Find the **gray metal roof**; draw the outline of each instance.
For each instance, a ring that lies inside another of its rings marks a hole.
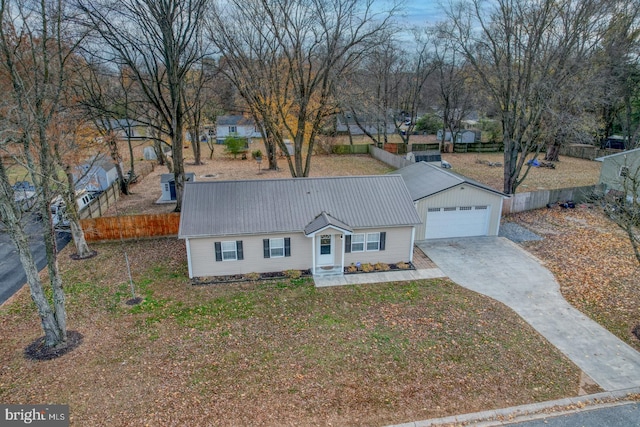
[[[185,183],[179,233],[179,238],[252,234],[262,234],[286,232],[302,232],[323,211],[354,229],[379,227],[410,226],[419,224],[420,220],[402,177],[395,175],[365,176],[281,179],[242,181],[220,181]]]
[[[161,174],[161,183],[165,183],[174,182],[175,180],[175,175],[172,173],[169,173],[165,174]],[[190,182],[195,180],[195,173],[191,172],[185,172],[185,181]]]
[[[225,116],[219,116],[216,122],[218,126],[241,125],[245,125],[252,126],[255,125],[253,119],[242,115],[227,115]]]
[[[323,211],[322,213],[318,215],[315,219],[308,224],[304,229],[305,235],[309,235],[330,226],[344,230],[349,232],[353,232],[353,229],[346,224]]]
[[[413,200],[416,201],[443,191],[461,184],[468,184],[476,187],[504,197],[508,197],[503,193],[471,179],[434,165],[423,162],[417,162],[391,173],[401,175],[405,182]]]

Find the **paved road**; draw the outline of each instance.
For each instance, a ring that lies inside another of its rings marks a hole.
[[[26,283],[26,276],[14,244],[5,232],[0,232],[0,305],[8,299]],[[26,224],[26,229],[30,237],[30,246],[33,253],[39,270],[43,269],[47,264],[45,255],[42,224],[31,217]],[[58,250],[62,250],[70,240],[70,233],[57,233],[57,240]]]
[[[609,391],[626,389],[640,386],[640,354],[631,347],[566,302],[560,293],[559,286],[554,277],[537,259],[516,244],[502,237],[482,237],[418,242],[419,246],[451,280],[462,286],[501,301],[515,311],[605,390]]]
[[[554,415],[529,421],[519,422],[500,425],[505,425],[521,427],[623,427],[640,427],[640,404],[636,402],[621,405],[595,409],[589,409],[562,415]]]

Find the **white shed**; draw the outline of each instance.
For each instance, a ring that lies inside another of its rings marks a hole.
[[[393,172],[402,176],[408,188],[422,222],[416,229],[416,240],[428,239],[480,236],[498,236],[502,207],[502,200],[509,197],[501,192],[458,174],[434,165],[423,162],[418,162]]]
[[[176,195],[175,178],[174,174],[161,174],[161,185],[162,195],[158,202],[165,202],[176,201]],[[195,173],[185,173],[185,182],[195,182]]]

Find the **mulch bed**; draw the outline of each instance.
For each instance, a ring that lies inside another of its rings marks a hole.
[[[293,277],[285,272],[279,271],[281,272],[275,272],[255,273],[245,274],[227,275],[203,277],[194,277],[191,281],[191,285],[200,285],[219,284],[230,283],[247,282],[259,280],[289,279]],[[308,270],[300,270],[300,277],[312,277],[311,270],[307,269]]]
[[[45,346],[45,337],[40,337],[35,340],[28,346],[24,349],[24,354],[27,359],[41,361],[51,360],[57,358],[66,354],[80,346],[83,341],[83,335],[77,331],[67,330],[67,344],[63,347],[49,347]]]

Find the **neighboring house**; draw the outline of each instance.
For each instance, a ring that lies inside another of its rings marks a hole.
[[[217,144],[224,144],[226,136],[235,136],[246,139],[248,144],[251,143],[252,138],[261,138],[261,134],[257,129],[255,122],[250,118],[240,115],[231,115],[227,116],[218,116],[216,124],[216,140]]]
[[[481,131],[475,130],[462,130],[455,134],[455,143],[470,143],[481,142]],[[444,134],[444,142],[451,142],[452,138],[452,135],[450,131],[446,131]],[[443,131],[440,128],[437,132],[436,138],[440,141],[442,140]]]
[[[626,193],[625,186],[625,178],[633,176],[640,180],[640,147],[632,150],[624,151],[606,156],[597,158],[594,160],[602,162],[599,184],[604,184],[606,187],[606,191],[611,190],[620,191]]]
[[[98,155],[75,168],[74,175],[76,190],[85,190],[89,192],[102,192],[109,188],[114,182],[118,180],[118,176],[116,166],[111,159],[103,155]]]
[[[358,263],[392,263],[412,261],[415,227],[420,221],[402,177],[395,175],[375,176],[279,179],[267,180],[198,182],[185,185],[178,238],[185,239],[188,260],[189,278],[197,277],[310,269],[314,275],[333,274],[342,275],[345,266]]]
[[[176,200],[175,174],[161,174],[161,188],[162,192],[161,197],[159,201],[163,202],[174,201]],[[185,182],[195,182],[195,173],[185,173]]]
[[[346,133],[348,132],[352,135],[364,135],[365,133],[362,128],[368,133],[375,136],[376,135],[385,133],[385,127],[383,122],[371,117],[358,117],[359,127],[351,115],[347,114],[346,116],[338,115],[336,118],[336,132],[341,133]],[[393,120],[389,120],[386,125],[386,134],[392,134],[397,132]]]
[[[147,126],[135,120],[131,119],[116,119],[110,120],[109,125],[110,129],[115,132],[119,139],[147,139]]]
[[[393,172],[402,176],[412,197],[421,220],[421,224],[416,229],[416,240],[429,239],[480,236],[498,236],[502,207],[502,201],[509,196],[475,181],[430,163],[418,162]]]
[[[470,143],[481,142],[481,132],[477,130],[463,130],[456,135],[456,143]]]

